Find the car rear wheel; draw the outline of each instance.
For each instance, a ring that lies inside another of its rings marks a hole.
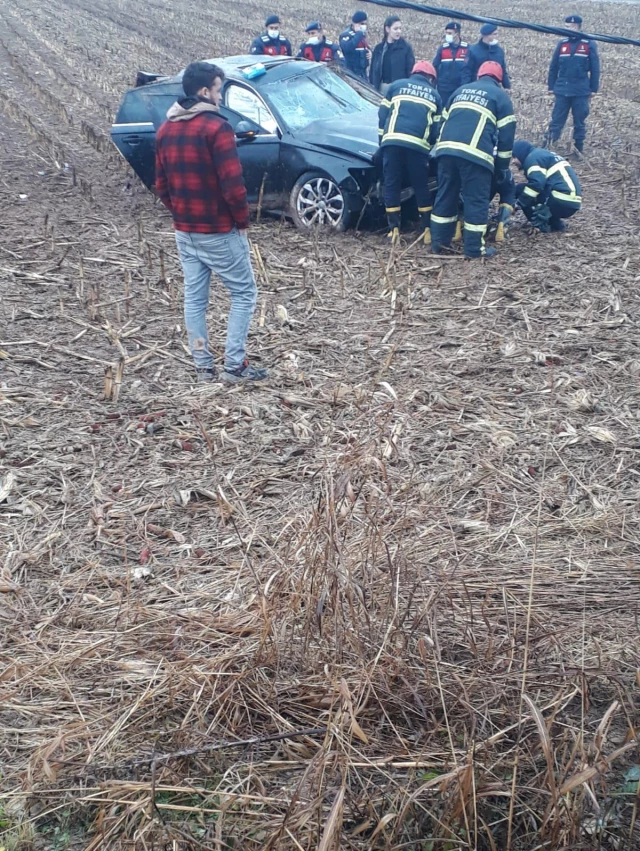
[[[326,175],[316,172],[310,172],[301,176],[292,189],[290,197],[290,208],[292,217],[297,227],[302,230],[306,230],[316,227],[327,227],[339,232],[343,231],[348,227],[351,217],[351,213],[346,195],[335,181]]]

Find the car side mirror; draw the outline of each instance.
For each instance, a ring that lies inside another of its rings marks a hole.
[[[256,129],[250,122],[243,120],[238,123],[235,130],[235,135],[237,139],[248,140],[254,139],[258,135]]]

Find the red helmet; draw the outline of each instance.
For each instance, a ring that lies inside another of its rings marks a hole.
[[[485,76],[491,76],[499,82],[502,83],[503,79],[503,71],[502,67],[498,62],[492,61],[487,61],[480,65],[478,72],[478,78]]]
[[[424,60],[420,60],[415,63],[412,69],[412,74],[420,73],[427,76],[431,76],[435,79],[437,79],[437,72],[435,68],[431,62]]]

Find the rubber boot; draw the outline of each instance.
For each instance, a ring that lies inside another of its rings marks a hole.
[[[509,204],[500,204],[499,208],[498,221],[495,237],[495,242],[503,242],[506,235],[506,227],[514,209]]]
[[[430,218],[432,207],[420,208],[419,206],[418,210],[420,214],[420,224],[423,235],[423,241],[426,246],[431,246]]]
[[[458,219],[454,236],[453,237],[452,242],[461,242],[463,235],[463,224],[462,220]]]
[[[398,242],[400,234],[401,216],[401,211],[399,207],[397,208],[386,208],[387,218],[389,228],[389,232],[387,235],[387,239],[391,245],[395,245]]]
[[[573,157],[578,161],[583,161],[583,143],[574,143],[572,153]]]

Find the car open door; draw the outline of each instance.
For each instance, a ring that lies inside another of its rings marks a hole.
[[[112,140],[120,152],[148,188],[152,188],[155,178],[155,126],[150,112],[148,103],[142,98],[142,89],[135,89],[128,92],[119,110],[111,130]]]
[[[231,80],[226,87],[223,96],[224,103],[220,105],[220,114],[227,119],[236,132],[241,121],[255,129],[255,135],[245,136],[236,140],[240,159],[242,163],[249,204],[257,205],[261,195],[265,206],[276,207],[286,203],[284,187],[284,177],[281,166],[281,134],[275,119],[262,100],[253,90]]]

